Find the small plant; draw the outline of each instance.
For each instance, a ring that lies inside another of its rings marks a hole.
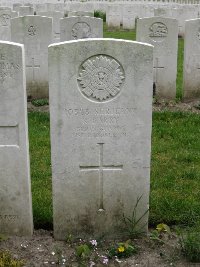
[[[12,258],[10,253],[7,251],[0,251],[0,267],[21,267],[25,265],[25,263],[21,260],[14,259]]]
[[[139,226],[140,221],[144,218],[147,213],[148,213],[149,209],[144,212],[138,219],[137,216],[137,208],[140,201],[142,197],[141,195],[140,197],[138,197],[134,208],[131,217],[126,217],[123,213],[123,220],[130,238],[134,238],[139,236],[140,235],[144,232],[144,228],[147,223],[146,221],[145,224],[141,226]]]
[[[99,10],[95,10],[97,11],[94,11],[94,17],[100,18],[103,19],[104,22],[106,22],[106,13]]]
[[[47,105],[49,105],[49,103],[48,99],[35,99],[31,101],[32,104],[37,107]]]
[[[200,232],[198,231],[196,232],[187,232],[185,235],[181,234],[179,241],[181,246],[181,250],[183,254],[189,261],[194,262],[200,262]]]
[[[130,240],[126,240],[128,241],[121,243],[123,242],[118,243],[114,246],[109,249],[109,257],[111,258],[115,256],[117,256],[119,258],[127,258],[131,256],[132,255],[137,253],[137,249],[133,244],[132,245]]]
[[[7,240],[8,238],[8,237],[2,234],[0,234],[0,242],[3,241]]]
[[[165,243],[165,240],[164,240],[167,236],[167,238],[171,236],[171,231],[169,226],[163,223],[161,223],[157,225],[156,229],[151,232],[150,235],[150,239],[154,241],[156,241],[160,243]]]
[[[89,258],[91,254],[91,249],[89,245],[85,244],[82,244],[78,246],[75,248],[77,258],[82,259],[80,260],[84,260],[89,259]]]

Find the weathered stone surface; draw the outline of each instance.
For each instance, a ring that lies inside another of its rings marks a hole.
[[[51,17],[53,20],[53,42],[60,42],[60,18],[61,20],[64,16],[64,12],[56,11],[48,11],[44,12],[38,12],[39,17],[40,16],[44,16]]]
[[[20,6],[18,10],[19,14],[19,16],[21,16],[34,15],[34,11],[33,7],[29,6]]]
[[[12,41],[24,44],[25,48],[26,70],[27,90],[27,94],[28,98],[43,98],[48,97],[48,45],[52,43],[52,18],[36,16],[27,16],[23,17],[12,19],[11,24],[11,29]]]
[[[103,36],[103,20],[99,18],[85,17],[70,17],[68,18],[64,18],[60,20],[61,33],[60,38],[61,41],[65,41],[81,39],[92,38],[102,38]]]
[[[200,19],[196,19],[192,20],[186,21],[185,26],[185,33],[184,52],[184,80],[183,84],[184,98],[191,98],[200,97]]]
[[[1,41],[0,44],[0,230],[1,234],[16,235],[31,235],[33,230],[32,209],[30,179],[30,170],[28,146],[27,112],[25,85],[24,58],[24,50],[22,45]]]
[[[80,11],[69,11],[68,13],[68,17],[77,16],[87,16],[94,17],[94,12]]]
[[[106,22],[108,27],[112,28],[112,27],[116,28],[120,28],[120,23],[121,23],[123,19],[122,18],[122,7],[118,5],[110,5],[107,7],[106,18]]]
[[[11,18],[17,17],[18,16],[17,12],[13,11],[9,10],[11,9],[6,9],[0,8],[0,40],[9,41],[11,41],[11,29],[10,22]]]
[[[161,17],[151,17],[149,18],[142,18],[137,21],[137,32],[136,37],[137,41],[149,43],[154,46],[154,82],[155,92],[158,98],[163,98],[174,99],[176,96],[176,85],[177,63],[178,39],[178,23],[176,19],[167,18]]]
[[[141,197],[137,210],[138,218],[148,210],[149,200],[150,160],[151,141],[153,62],[153,46],[129,41],[109,39],[90,39],[66,42],[61,44],[54,44],[49,47],[50,101],[51,127],[51,137],[53,184],[54,236],[58,239],[65,239],[67,233],[77,236],[116,236],[124,231],[123,214],[131,217],[137,198]],[[140,221],[140,226],[145,225],[143,231],[147,230],[148,214]]]

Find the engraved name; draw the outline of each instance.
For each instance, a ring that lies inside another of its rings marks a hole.
[[[0,213],[0,220],[11,221],[13,221],[19,219],[19,216],[17,215],[9,215],[5,214],[7,215],[1,215]]]
[[[19,70],[20,68],[19,64],[12,62],[11,62],[5,58],[7,57],[4,54],[0,54],[0,82],[2,82],[7,78],[12,78],[16,70]]]

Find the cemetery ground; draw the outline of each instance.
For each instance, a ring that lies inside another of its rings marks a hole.
[[[149,219],[149,232],[148,236],[137,235],[133,223],[128,225],[129,235],[118,240],[104,241],[105,237],[97,241],[97,246],[91,235],[91,240],[75,240],[70,233],[66,233],[66,241],[54,241],[53,236],[51,170],[50,147],[50,126],[47,100],[33,101],[33,105],[29,103],[29,133],[33,210],[35,231],[33,237],[29,238],[14,237],[10,238],[0,235],[0,251],[9,250],[14,260],[19,260],[18,265],[11,264],[3,265],[2,257],[0,253],[0,267],[5,266],[107,266],[147,266],[152,267],[161,266],[200,266],[200,145],[200,102],[196,100],[186,104],[181,102],[182,92],[182,66],[179,61],[183,56],[183,40],[179,39],[178,71],[177,78],[177,97],[175,101],[161,101],[154,99],[152,138],[151,181]],[[108,37],[135,40],[135,31],[110,31],[104,30],[104,37]],[[119,256],[125,256],[130,253],[130,258],[122,258]],[[132,239],[130,244],[125,243],[127,239]],[[180,240],[184,241],[180,246]],[[157,229],[157,224],[161,224]],[[112,256],[111,260],[108,255]]]

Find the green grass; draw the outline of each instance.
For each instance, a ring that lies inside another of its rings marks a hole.
[[[35,227],[52,228],[52,200],[51,177],[51,171],[50,148],[50,133],[49,114],[45,113],[39,113],[33,112],[29,114],[29,135],[30,151],[31,169],[31,173],[33,201],[33,210]]]
[[[155,112],[153,116],[152,143],[151,189],[150,194],[150,224],[155,225],[161,222],[164,222],[170,225],[174,224],[191,226],[200,221],[200,133],[200,120],[198,114],[175,112],[165,112],[159,113]],[[52,228],[52,201],[51,182],[49,126],[49,114],[45,113],[29,113],[29,134],[30,144],[31,166],[33,201],[34,222],[36,227]]]

